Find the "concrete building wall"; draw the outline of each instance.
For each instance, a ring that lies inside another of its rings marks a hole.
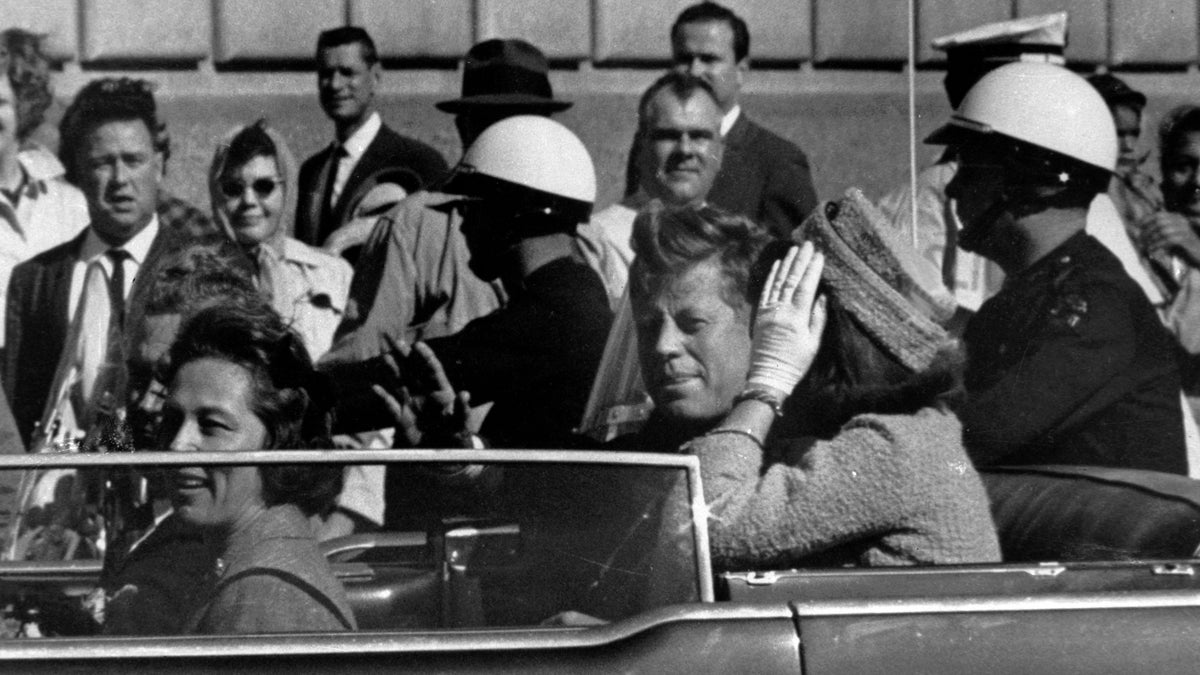
[[[64,66],[59,90],[69,90],[98,73],[133,72],[163,80],[169,93],[297,92],[312,89],[308,67],[318,30],[347,23],[366,26],[377,39],[394,89],[439,93],[457,88],[457,59],[474,41],[495,36],[522,37],[540,46],[554,62],[555,82],[567,90],[634,91],[645,84],[645,71],[668,63],[667,31],[675,14],[692,0],[36,0],[0,0],[2,22],[46,33],[48,49]],[[726,0],[726,4],[748,20],[758,85],[770,91],[873,81],[873,73],[890,82],[903,67],[907,53],[908,4],[905,0]],[[915,0],[918,68],[936,73],[942,56],[928,46],[932,37],[991,21],[1064,9],[1072,12],[1068,58],[1085,67],[1109,66],[1178,74],[1195,71],[1200,61],[1199,0]]]

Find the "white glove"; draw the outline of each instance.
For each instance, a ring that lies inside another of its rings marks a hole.
[[[810,368],[819,346],[826,319],[825,298],[817,293],[825,258],[807,241],[802,248],[792,247],[782,261],[775,261],[761,295],[753,331],[753,346],[747,383],[749,388],[764,388],[782,398],[790,394]]]

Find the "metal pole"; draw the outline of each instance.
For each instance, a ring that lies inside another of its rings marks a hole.
[[[917,176],[917,122],[916,99],[916,7],[915,0],[908,0],[908,53],[907,57],[909,136],[909,160],[910,218],[912,243],[914,250],[918,248],[918,229]]]

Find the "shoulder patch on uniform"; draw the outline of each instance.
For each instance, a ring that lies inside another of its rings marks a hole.
[[[1050,320],[1053,324],[1070,329],[1075,329],[1086,319],[1089,307],[1086,298],[1077,293],[1068,292],[1057,295],[1049,311]]]

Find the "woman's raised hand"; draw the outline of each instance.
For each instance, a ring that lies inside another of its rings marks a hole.
[[[761,295],[753,330],[753,346],[748,381],[750,387],[765,388],[782,398],[790,394],[810,368],[818,349],[826,321],[826,301],[824,296],[818,297],[818,287],[824,265],[824,256],[815,250],[811,243],[807,242],[801,247],[792,247],[782,261],[775,261]]]

